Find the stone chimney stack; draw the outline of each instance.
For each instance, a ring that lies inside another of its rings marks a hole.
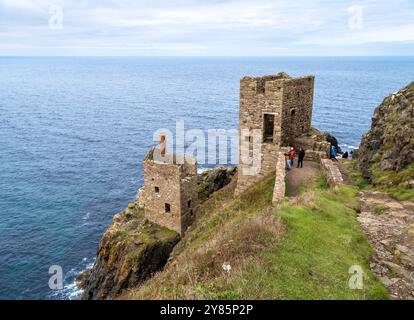
[[[166,135],[162,134],[161,134],[159,138],[160,153],[162,157],[165,157],[166,153]]]

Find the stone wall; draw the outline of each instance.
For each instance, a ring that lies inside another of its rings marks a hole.
[[[276,75],[255,78],[247,77],[241,79],[240,87],[239,140],[239,168],[238,181],[235,193],[239,194],[266,176],[273,172],[276,166],[277,156],[282,146],[290,146],[294,138],[310,130],[312,112],[314,77],[292,78],[283,72]],[[249,146],[251,156],[253,156],[253,145],[258,147],[259,152],[255,156],[258,164],[256,172],[251,173],[252,164],[242,158],[243,146]],[[265,118],[273,117],[273,138],[269,141],[265,123]],[[253,130],[260,130],[258,140],[254,140]]]
[[[273,192],[273,196],[272,203],[275,205],[279,204],[284,198],[286,193],[286,185],[285,181],[286,175],[286,170],[285,157],[283,152],[279,152],[277,158],[276,170],[275,179],[275,183]]]
[[[183,235],[192,224],[197,214],[197,210],[199,202],[198,195],[199,190],[197,182],[198,180],[197,175],[190,175],[181,180],[181,190],[180,194],[181,198],[181,234]]]
[[[327,157],[325,153],[326,152],[311,150],[305,150],[305,161],[309,161],[320,162],[322,158],[323,159]]]
[[[283,91],[282,142],[282,146],[291,146],[295,138],[307,132],[311,129],[314,87],[314,76],[310,76],[306,77],[289,79],[284,82]]]
[[[314,161],[320,161],[320,159],[325,159],[329,157],[330,150],[332,145],[330,141],[336,141],[337,146],[337,141],[335,137],[326,132],[321,132],[315,128],[311,128],[309,132],[305,133],[300,136],[296,137],[291,145],[298,151],[301,147],[306,151],[306,155],[305,160]]]
[[[193,219],[195,206],[197,205],[197,185],[196,166],[189,163],[182,164],[178,164],[166,162],[154,161],[152,157],[152,150],[144,161],[144,188],[140,195],[140,204],[144,205],[145,214],[145,218],[152,222],[175,231],[183,235]]]
[[[281,144],[281,127],[282,121],[281,117],[282,109],[283,89],[284,75],[256,78],[246,77],[241,80],[240,87],[240,104],[239,123],[240,127],[239,142],[239,170],[237,187],[235,193],[239,194],[255,183],[274,171],[276,163],[276,156]],[[260,165],[258,171],[254,173],[248,172],[252,167],[251,164],[244,161],[241,155],[242,144],[249,146],[251,156],[253,156],[253,142],[257,145],[260,151],[256,156]],[[264,143],[263,138],[264,114],[269,114],[274,117],[273,136],[273,141]],[[259,141],[254,141],[253,132],[256,129],[260,130],[260,134]],[[249,130],[249,135],[244,135],[244,130]]]
[[[344,180],[342,175],[338,167],[332,160],[328,159],[321,159],[321,163],[323,171],[326,177],[328,183],[330,187],[333,187],[344,184]]]

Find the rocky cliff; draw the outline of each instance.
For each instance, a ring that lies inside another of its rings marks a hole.
[[[414,89],[414,82],[409,85],[398,92],[391,95],[384,99],[381,105],[375,110],[370,131],[363,138],[360,147],[357,153],[358,160],[357,165],[362,172],[364,177],[376,186],[397,186],[405,188],[414,188]]]
[[[134,204],[130,204],[127,209],[114,216],[112,223],[106,232],[100,243],[97,254],[97,259],[92,269],[81,276],[81,286],[84,290],[82,299],[110,299],[115,297],[125,289],[135,286],[147,279],[153,273],[157,271],[164,266],[168,259],[170,253],[181,237],[175,232],[153,224],[145,220],[143,210]]]
[[[206,171],[202,173],[199,177],[198,186],[199,184],[199,193],[198,198],[202,201],[208,198],[212,194],[230,183],[237,171],[237,167],[218,167],[218,168],[211,170]]]
[[[96,261],[93,268],[78,276],[78,286],[84,290],[82,299],[114,299],[126,289],[135,287],[149,278],[166,264],[173,249],[180,240],[180,234],[147,221],[144,217],[144,210],[139,207],[139,199],[137,198],[134,203],[129,204],[125,210],[114,216],[111,224],[104,235],[99,245]],[[211,194],[229,184],[236,173],[236,168],[217,168],[203,173],[199,176],[199,199],[204,202]]]
[[[358,194],[361,210],[358,219],[374,250],[373,259],[370,264],[371,269],[389,291],[393,299],[414,299],[414,249],[414,125],[414,82],[398,92],[386,97],[379,107],[374,112],[371,129],[363,138],[359,149],[356,153],[357,160],[356,165],[364,177],[373,185]]]

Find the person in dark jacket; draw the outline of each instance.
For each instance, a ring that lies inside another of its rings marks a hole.
[[[303,148],[300,148],[299,152],[298,153],[298,163],[297,167],[299,168],[303,168],[303,161],[305,157],[305,150],[304,152]]]

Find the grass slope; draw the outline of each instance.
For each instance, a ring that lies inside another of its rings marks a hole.
[[[285,204],[278,212],[288,228],[288,233],[279,248],[271,248],[266,255],[274,267],[271,273],[264,274],[264,284],[267,283],[267,292],[275,294],[274,298],[287,299],[388,299],[388,293],[369,270],[369,263],[372,253],[371,248],[356,219],[358,204],[355,199],[357,188],[349,186],[344,186],[333,191],[320,189],[313,191],[306,191],[296,205]],[[349,268],[354,265],[360,265],[365,273],[363,290],[350,290],[348,284],[349,277]]]
[[[240,197],[233,197],[234,182],[214,195],[203,205],[202,213],[193,227],[175,249],[171,260],[164,270],[139,287],[132,290],[121,298],[134,299],[388,299],[388,293],[370,271],[368,266],[372,251],[356,219],[358,207],[355,195],[358,188],[348,186],[332,191],[326,189],[326,183],[322,180],[302,192],[301,196],[292,203],[286,202],[276,210],[271,204],[274,176],[269,176]],[[365,273],[364,290],[352,290],[348,288],[349,268],[354,265],[360,265]],[[223,264],[231,266],[231,271],[226,273],[223,269]]]
[[[389,170],[381,171],[378,164],[374,164],[372,167],[373,177],[373,184],[369,184],[369,182],[363,178],[361,172],[356,167],[356,162],[352,161],[347,166],[348,172],[350,172],[353,180],[357,182],[358,186],[362,189],[367,190],[379,191],[387,193],[396,199],[400,201],[408,200],[414,202],[414,192],[412,188],[407,183],[414,180],[414,164],[409,165],[403,170],[399,172]]]

